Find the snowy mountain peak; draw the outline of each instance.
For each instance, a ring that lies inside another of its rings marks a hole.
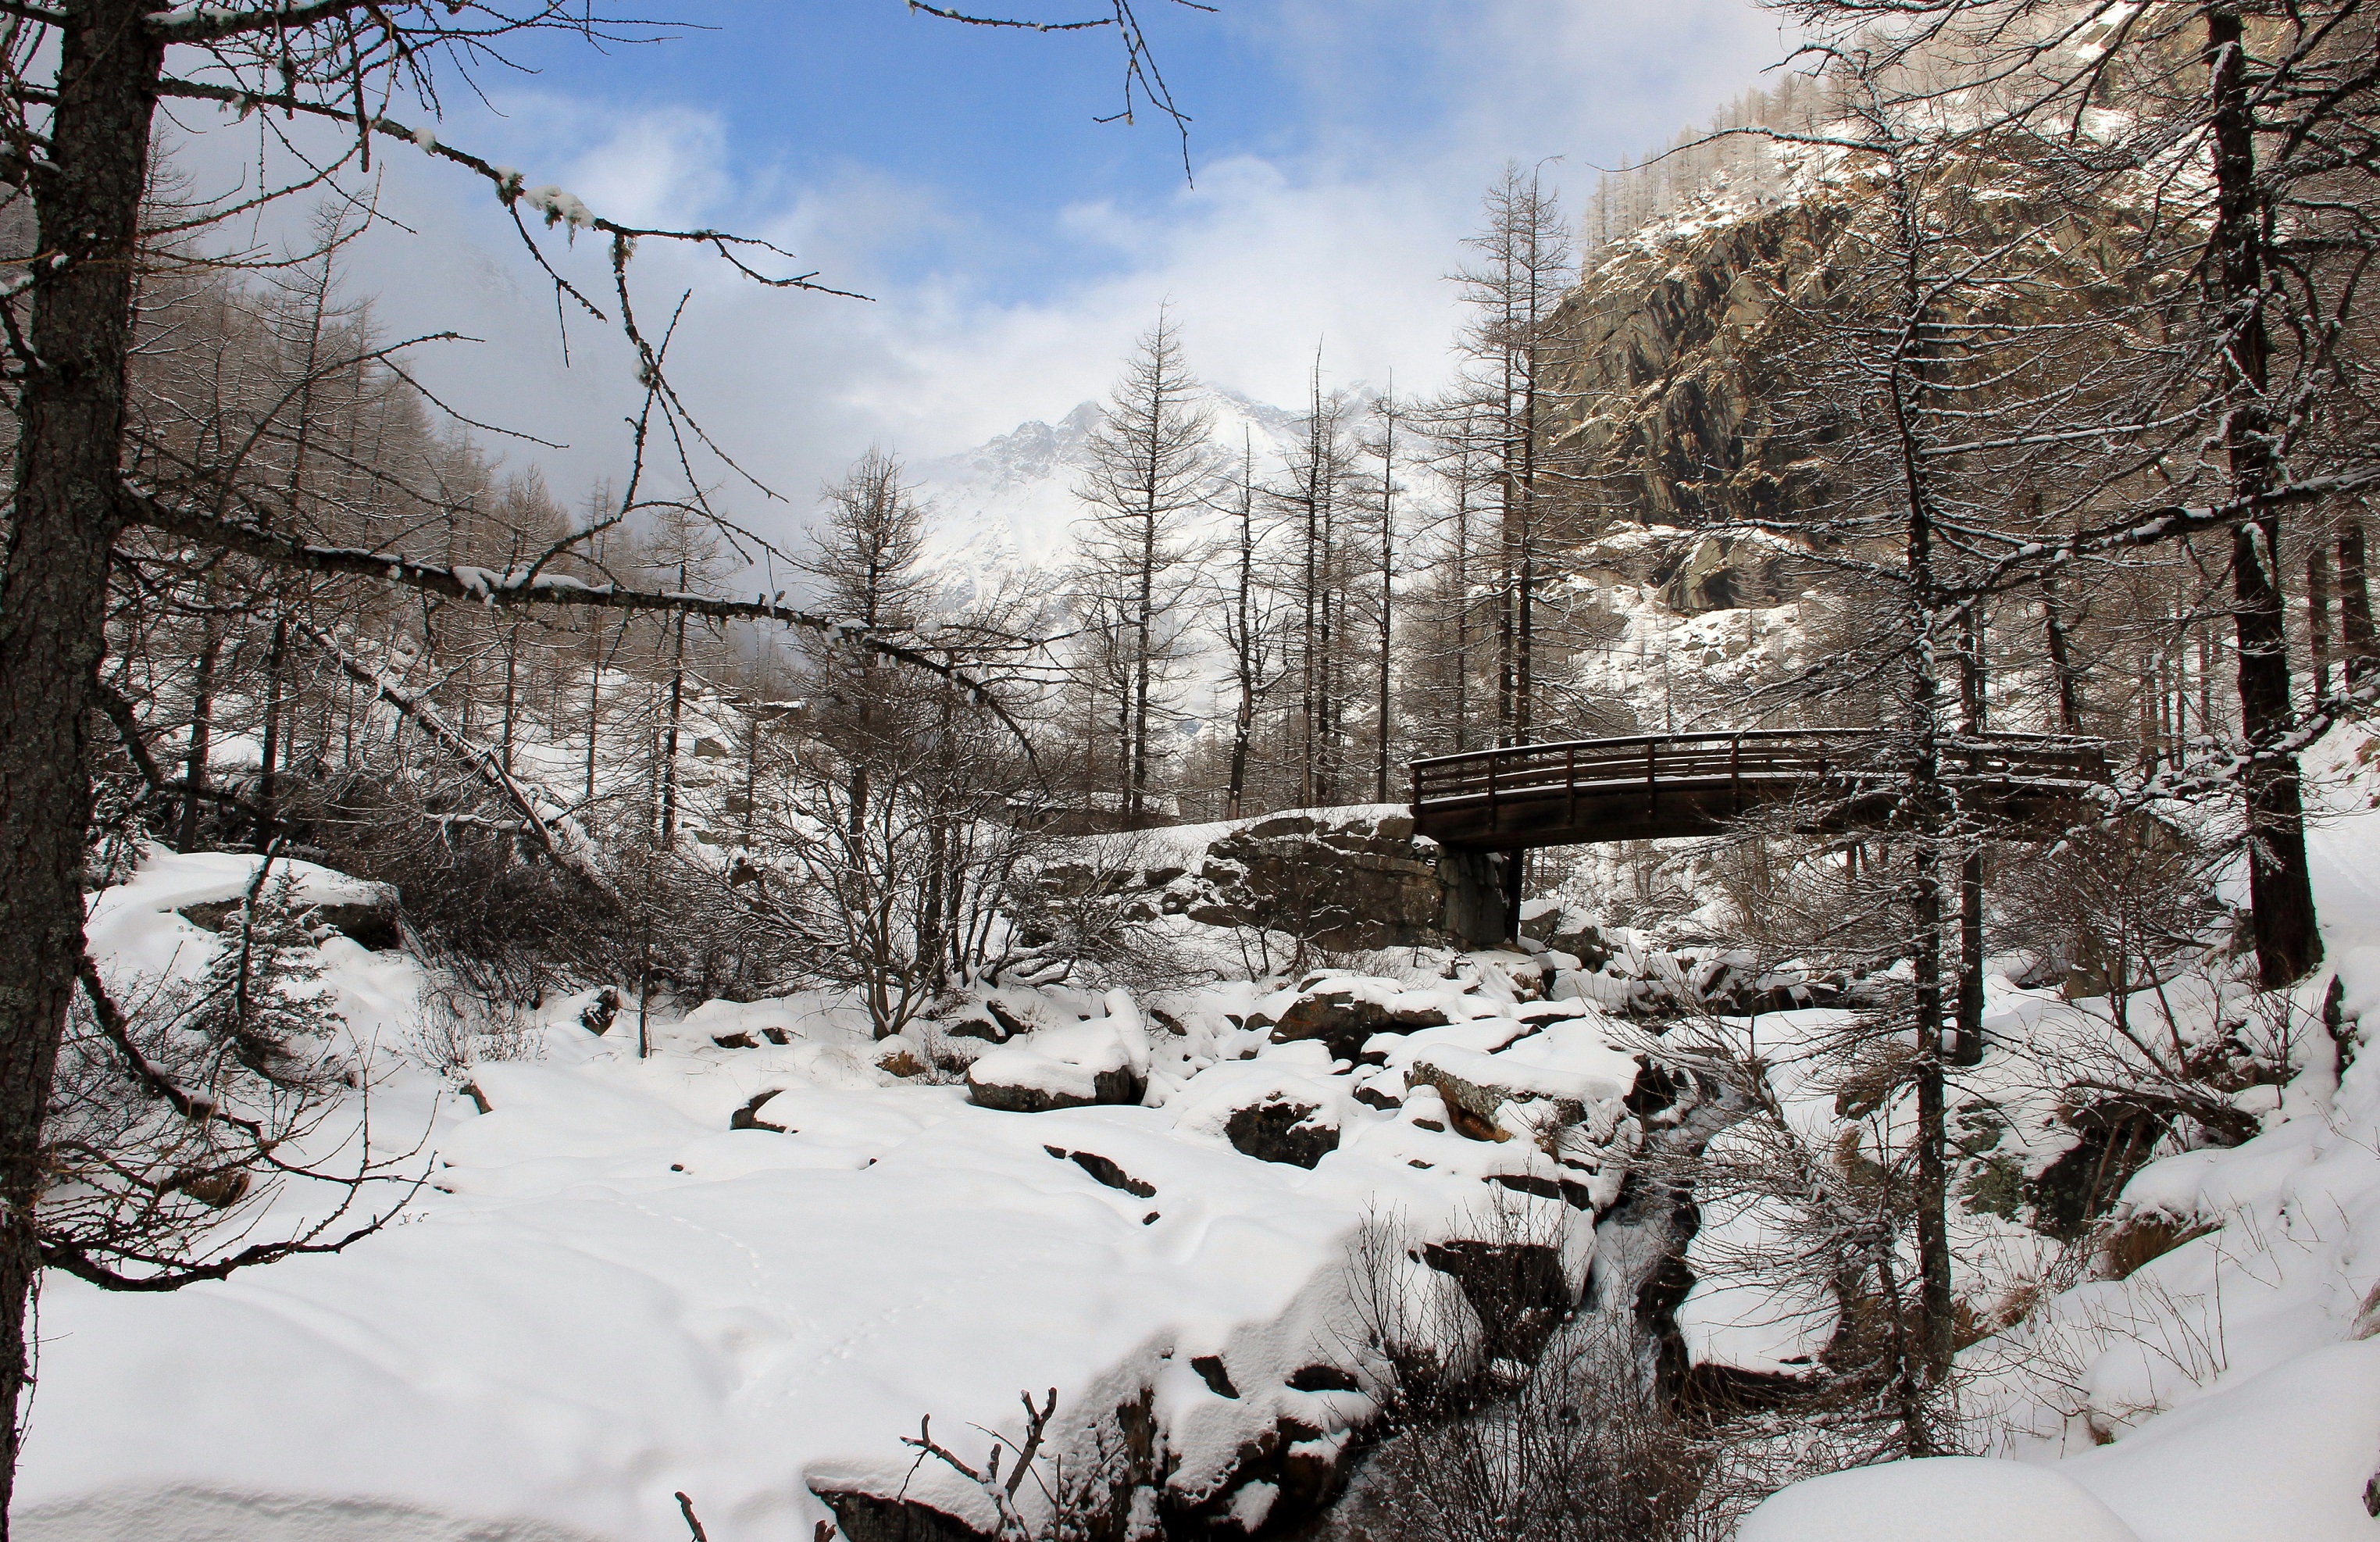
[[[953,601],[963,604],[977,595],[987,579],[1032,569],[1062,567],[1071,556],[1074,527],[1085,512],[1076,490],[1088,465],[1088,443],[1104,410],[1098,401],[1084,401],[1053,422],[1031,419],[969,450],[917,464],[912,469],[921,493],[929,503],[927,567],[943,577]],[[1271,475],[1298,433],[1299,414],[1229,390],[1212,390],[1208,396],[1216,443],[1222,454],[1235,457],[1245,438],[1253,436],[1259,477]]]

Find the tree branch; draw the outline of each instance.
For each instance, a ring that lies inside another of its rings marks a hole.
[[[194,542],[221,547],[286,568],[372,578],[451,599],[475,601],[494,609],[557,606],[702,616],[712,620],[797,626],[863,647],[888,659],[939,675],[968,693],[970,701],[992,713],[1017,739],[1032,760],[1032,745],[1023,727],[997,699],[987,684],[918,649],[890,641],[859,624],[824,617],[782,605],[773,595],[739,601],[690,593],[639,590],[516,568],[501,574],[482,567],[432,564],[385,551],[311,545],[272,530],[170,504],[128,485],[119,483],[120,509],[128,522]]]

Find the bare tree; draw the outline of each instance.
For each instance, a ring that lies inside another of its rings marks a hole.
[[[1373,597],[1376,650],[1372,662],[1377,686],[1375,802],[1387,803],[1390,796],[1390,763],[1396,737],[1393,708],[1396,587],[1402,533],[1397,499],[1402,492],[1398,430],[1405,413],[1391,393],[1375,401],[1373,412],[1378,430],[1362,447],[1378,462],[1371,488],[1374,503],[1368,513],[1373,520],[1377,559],[1376,585]]]
[[[1536,592],[1556,480],[1546,463],[1553,395],[1550,382],[1560,348],[1559,303],[1575,271],[1567,225],[1556,194],[1543,185],[1538,169],[1524,174],[1514,162],[1485,196],[1486,226],[1465,242],[1477,255],[1475,262],[1453,274],[1473,314],[1457,345],[1465,363],[1463,391],[1478,410],[1457,420],[1477,433],[1497,466],[1501,604],[1497,622],[1497,719],[1500,743],[1529,743],[1536,703]]]
[[[1119,719],[1123,728],[1120,776],[1126,820],[1142,818],[1151,784],[1151,721],[1157,699],[1191,632],[1183,606],[1198,584],[1202,555],[1191,546],[1192,528],[1217,472],[1211,418],[1196,378],[1189,372],[1170,308],[1161,308],[1154,327],[1141,335],[1087,446],[1091,465],[1076,493],[1088,506],[1078,561],[1079,583],[1100,597],[1118,629]]]
[[[1225,819],[1238,819],[1245,813],[1249,783],[1250,759],[1259,701],[1273,681],[1269,674],[1278,622],[1271,592],[1262,582],[1259,549],[1263,540],[1257,519],[1257,484],[1253,433],[1245,436],[1240,466],[1232,477],[1228,491],[1231,531],[1220,610],[1222,639],[1231,655],[1233,708],[1224,805]]]
[[[850,628],[850,638],[911,631],[922,620],[929,586],[917,569],[923,549],[925,515],[894,455],[873,448],[840,481],[825,489],[826,524],[814,531],[805,570],[820,582],[826,610]],[[875,749],[902,725],[885,721],[879,703],[879,657],[867,646],[844,646],[847,634],[831,631],[815,651],[822,698],[851,743],[848,817],[856,826],[868,819],[869,768]]]
[[[1287,481],[1271,492],[1289,541],[1281,556],[1280,584],[1298,615],[1290,664],[1299,680],[1296,728],[1298,804],[1306,807],[1338,801],[1346,759],[1345,722],[1347,666],[1350,645],[1348,577],[1352,565],[1354,447],[1346,426],[1350,405],[1344,392],[1324,390],[1319,350],[1309,375],[1309,401],[1300,422],[1301,436],[1290,453]]]

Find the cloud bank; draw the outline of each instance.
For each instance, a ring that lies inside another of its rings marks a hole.
[[[708,455],[694,469],[763,532],[788,536],[808,518],[818,485],[873,443],[926,459],[1103,393],[1133,337],[1170,301],[1206,378],[1265,401],[1295,402],[1318,349],[1332,379],[1426,390],[1444,377],[1457,297],[1442,275],[1458,262],[1482,187],[1509,161],[1562,157],[1547,170],[1579,202],[1601,164],[1614,164],[1707,115],[1782,52],[1775,20],[1741,0],[1290,0],[1233,8],[1217,22],[1276,73],[1262,100],[1233,100],[1238,142],[1210,153],[1194,138],[1197,182],[1145,189],[1053,185],[986,206],[938,191],[931,164],[841,156],[824,166],[735,136],[734,103],[566,94],[563,71],[441,127],[442,137],[477,145],[624,221],[729,228],[767,237],[866,301],[758,287],[696,252],[648,241],[632,265],[641,322],[658,332],[684,296],[671,372],[714,437],[783,502],[769,500]],[[570,446],[507,448],[513,465],[539,464],[566,503],[625,468],[626,416],[638,401],[632,360],[611,330],[561,307],[483,184],[399,149],[380,157],[379,202],[392,219],[356,249],[347,279],[394,334],[455,329],[481,340],[433,349],[417,368],[459,410]],[[181,153],[205,186],[254,179],[254,135],[235,128],[189,136]],[[603,242],[562,249],[565,273],[595,297],[609,289]],[[1081,127],[1080,133],[1140,135],[1147,154],[1171,156],[1162,128]],[[1195,111],[1202,83],[1195,73],[1173,83]]]

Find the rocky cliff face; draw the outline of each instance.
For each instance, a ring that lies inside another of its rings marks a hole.
[[[1816,271],[1850,220],[1841,201],[1811,196],[1785,201],[1714,199],[1688,215],[1650,227],[1604,250],[1558,312],[1556,455],[1586,478],[1598,524],[1619,522],[1691,527],[1726,518],[1779,517],[1807,505],[1818,493],[1815,465],[1796,463],[1771,435],[1758,404],[1775,382],[1774,335],[1780,299]]]
[[[1554,420],[1547,450],[1585,490],[1585,534],[1621,524],[1693,528],[1722,521],[1805,516],[1849,492],[1828,483],[1849,403],[1808,398],[1815,315],[1871,286],[1888,213],[1876,176],[1825,150],[1800,154],[1781,197],[1714,189],[1595,254],[1555,315]],[[2186,275],[2154,260],[2163,219],[2154,181],[2112,178],[2083,206],[2052,187],[2037,144],[2016,135],[1966,146],[1956,175],[1938,177],[1921,191],[1937,243],[1985,261],[1976,281],[1947,290],[1935,303],[1942,318],[1985,329],[2077,320],[2121,307],[2189,302]],[[2023,400],[2037,387],[2023,358],[2003,350],[1969,384],[1998,377],[1974,401]],[[2114,365],[2143,340],[2105,326],[2067,340],[2061,370],[2086,355]],[[2009,475],[2040,474],[2045,467],[2011,462]]]

